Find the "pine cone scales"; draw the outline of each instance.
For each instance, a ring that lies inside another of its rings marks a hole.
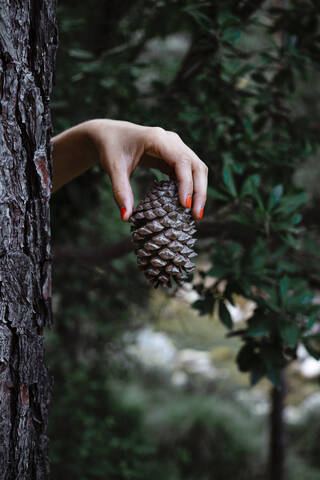
[[[178,190],[176,181],[169,181],[155,182],[155,186],[138,205],[129,219],[133,226],[131,227],[132,237],[138,264],[143,271],[147,279],[152,283],[155,288],[160,284],[164,286],[171,286],[171,276],[180,286],[187,278],[187,274],[193,271],[196,266],[189,260],[197,255],[192,248],[197,240],[193,237],[196,232],[195,223],[189,210],[181,206],[178,199]]]

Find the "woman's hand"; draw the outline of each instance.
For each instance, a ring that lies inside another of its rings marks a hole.
[[[134,207],[133,193],[130,184],[130,177],[138,164],[145,166],[156,168],[168,174],[175,173],[179,186],[179,200],[184,207],[191,208],[194,218],[201,219],[206,200],[207,180],[207,167],[176,133],[165,130],[159,127],[147,127],[123,121],[104,119],[95,119],[83,123],[69,129],[53,138],[53,192],[91,166],[99,162],[104,170],[108,173],[111,179],[114,197],[120,209],[122,220],[127,221],[131,214]]]

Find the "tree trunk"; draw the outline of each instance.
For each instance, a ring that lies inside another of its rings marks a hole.
[[[271,401],[270,424],[270,436],[269,459],[269,476],[270,480],[286,480],[285,457],[285,438],[284,409],[284,402],[286,394],[286,389],[285,372],[283,368],[280,374],[280,384],[279,388],[273,387],[271,391]]]
[[[44,346],[43,327],[51,324],[51,268],[49,203],[51,187],[51,124],[49,98],[51,92],[57,37],[55,10],[55,0],[0,0],[0,323],[0,480],[37,480],[49,478],[48,445],[46,430],[52,381],[44,362]]]

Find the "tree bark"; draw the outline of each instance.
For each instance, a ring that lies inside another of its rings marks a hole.
[[[51,93],[57,38],[55,10],[55,0],[0,0],[0,217],[0,480],[40,480],[49,478],[48,445],[46,430],[52,381],[44,362],[44,346],[43,327],[51,324],[51,269],[49,205],[52,172],[51,159],[51,124],[49,98]]]

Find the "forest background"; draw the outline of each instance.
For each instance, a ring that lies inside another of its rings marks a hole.
[[[319,13],[316,1],[157,1],[151,0],[90,2],[67,0],[58,6],[60,37],[52,105],[54,134],[90,118],[116,118],[176,131],[210,167],[208,198],[204,219],[199,223],[198,268],[193,287],[180,292],[151,291],[138,269],[131,248],[128,224],[122,224],[107,178],[98,165],[53,195],[51,202],[54,263],[54,327],[47,335],[48,362],[55,381],[49,429],[53,480],[67,475],[78,480],[91,479],[217,480],[233,478],[263,480],[268,478],[269,392],[275,387],[283,387],[286,376],[286,469],[289,480],[319,478],[320,462],[318,435],[320,430],[319,371],[313,362],[314,374],[303,374],[302,363],[319,357],[319,310],[317,298],[320,282],[319,225],[319,89],[320,47]],[[132,181],[137,200],[143,196],[158,173],[138,169]]]

